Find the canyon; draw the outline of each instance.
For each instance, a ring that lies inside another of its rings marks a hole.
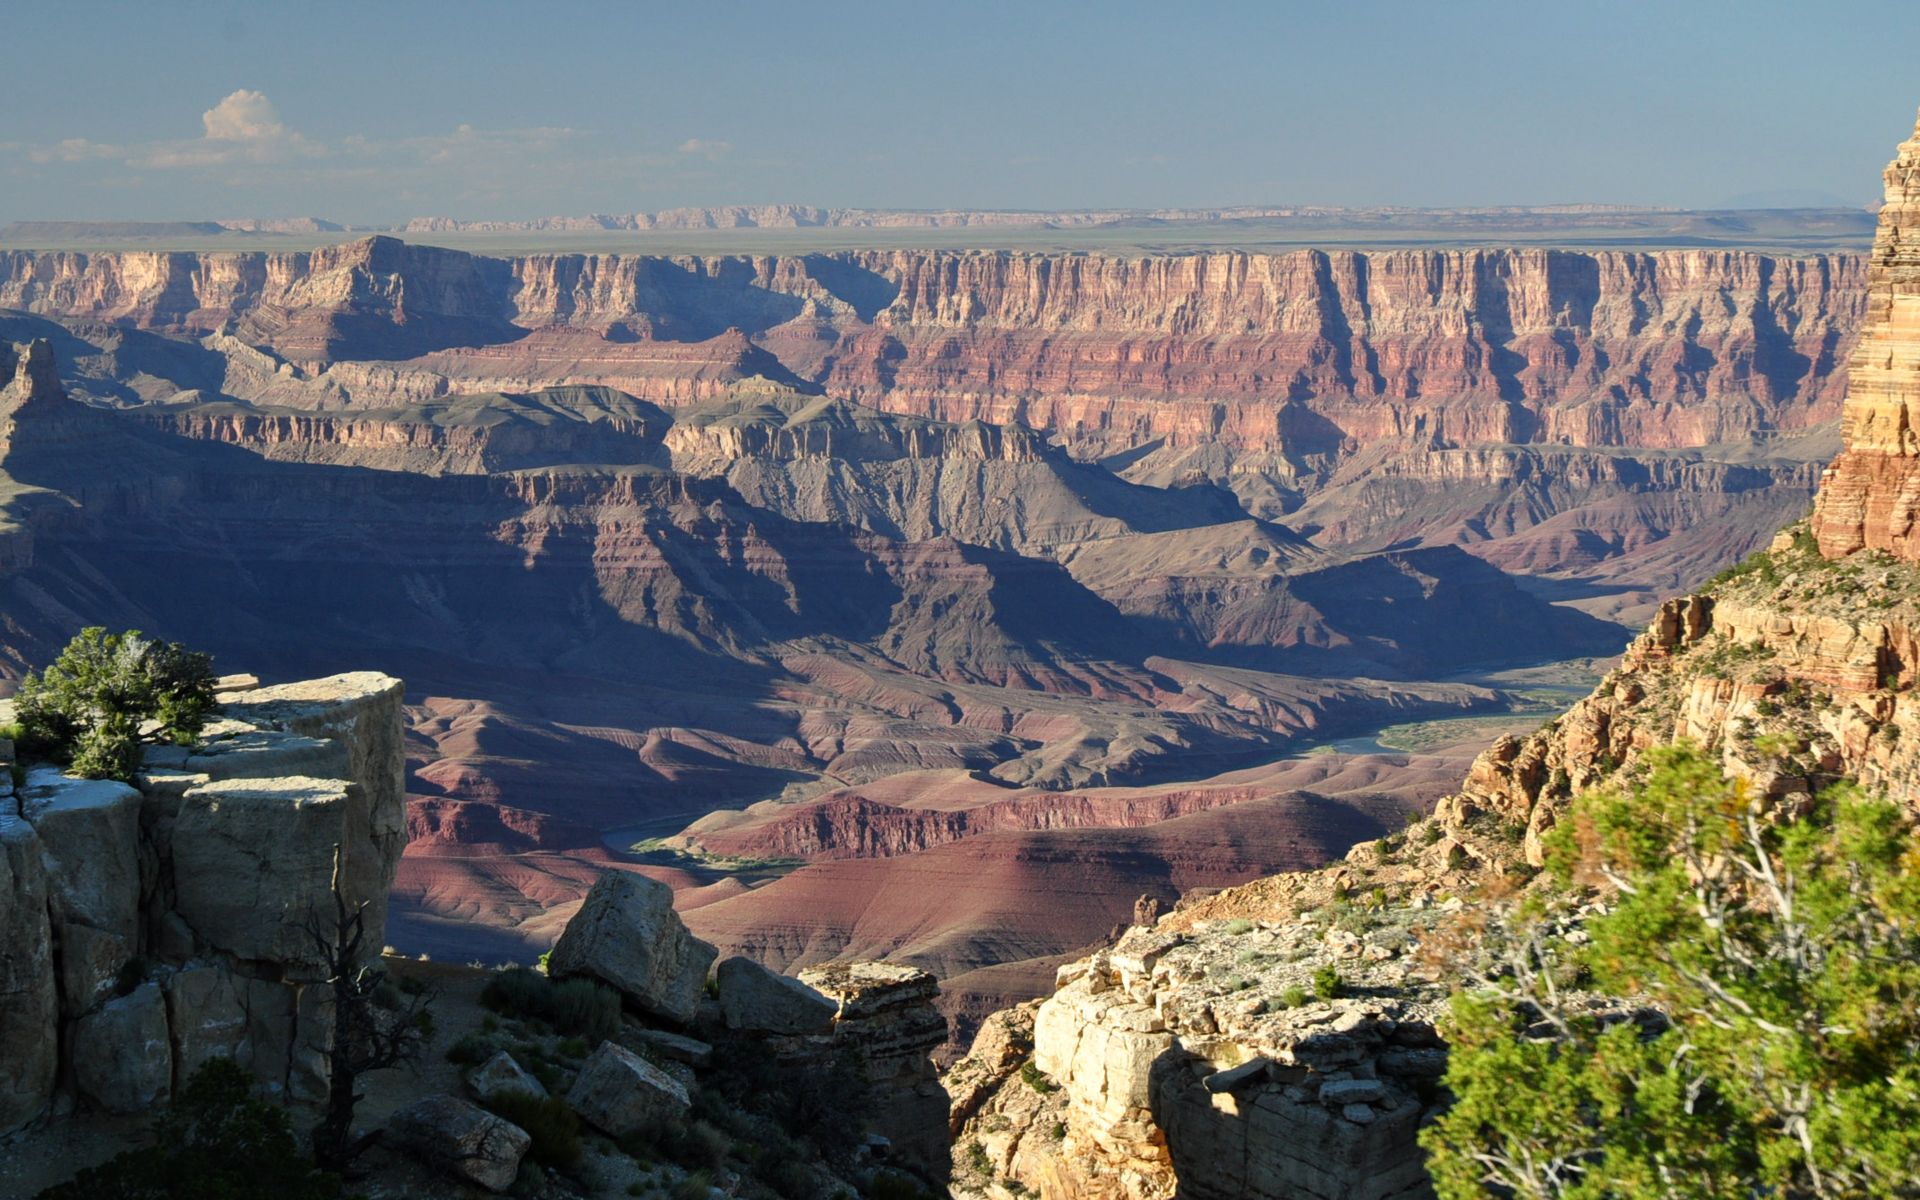
[[[1764,548],[1686,594],[1670,598],[1591,692],[1533,732],[1497,738],[1428,816],[1390,836],[1357,844],[1336,862],[1185,899],[1165,915],[1149,910],[1088,954],[1061,962],[1048,997],[986,1016],[972,1050],[949,1071],[958,1195],[1154,1199],[1176,1196],[1409,1198],[1434,1194],[1415,1131],[1446,1103],[1443,999],[1466,988],[1458,972],[1516,903],[1535,903],[1570,884],[1548,867],[1550,838],[1580,794],[1644,781],[1652,752],[1684,742],[1700,748],[1767,820],[1790,824],[1812,809],[1823,788],[1856,783],[1911,810],[1920,805],[1920,713],[1912,688],[1920,672],[1920,546],[1912,537],[1915,447],[1907,431],[1920,370],[1920,330],[1908,310],[1917,291],[1907,241],[1920,188],[1920,130],[1889,165],[1879,231],[1867,274],[1869,316],[1849,365],[1841,452],[1824,475],[1812,514],[1778,532]],[[1603,893],[1574,893],[1598,913],[1611,903]]]
[[[0,336],[35,346],[5,354],[0,674],[15,679],[82,624],[137,625],[279,680],[373,666],[407,678],[408,849],[398,866],[389,939],[443,957],[529,960],[548,946],[598,874],[617,863],[671,884],[694,933],[783,970],[854,958],[899,958],[936,972],[957,1036],[1124,923],[1143,894],[1163,902],[1323,862],[1425,810],[1450,789],[1472,753],[1465,742],[1395,755],[1303,755],[1313,744],[1421,719],[1509,712],[1519,731],[1559,703],[1488,670],[1613,653],[1660,602],[1802,516],[1837,435],[1842,375],[1867,310],[1868,262],[1851,252],[1779,255],[1740,249],[1215,252],[1158,256],[876,249],[793,255],[475,254],[375,236],[307,251],[0,251]]]

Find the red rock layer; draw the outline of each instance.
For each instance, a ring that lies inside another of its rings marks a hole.
[[[1866,321],[1850,364],[1843,420],[1844,450],[1823,477],[1813,527],[1823,553],[1835,558],[1863,548],[1885,549],[1907,560],[1920,560],[1920,531],[1915,528],[1920,508],[1920,350],[1920,220],[1920,128],[1900,146],[1885,173],[1885,201],[1868,271]]]

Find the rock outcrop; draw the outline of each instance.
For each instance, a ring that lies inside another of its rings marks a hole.
[[[588,1123],[614,1137],[659,1130],[689,1109],[689,1085],[725,1045],[736,1061],[752,1061],[809,1089],[850,1087],[864,1094],[845,1097],[850,1111],[861,1112],[892,1156],[930,1175],[945,1176],[948,1101],[930,1054],[947,1039],[947,1022],[935,1006],[939,981],[918,968],[885,962],[853,962],[814,967],[791,979],[738,956],[722,961],[714,975],[714,997],[706,999],[713,949],[690,934],[672,907],[669,889],[642,876],[611,869],[599,878],[547,958],[555,976],[589,977],[611,985],[646,1024],[630,1023],[591,1053],[566,1092],[566,1100]],[[476,1075],[474,1085],[508,1074],[504,1065]],[[662,1022],[695,1031],[700,1039],[656,1025]],[[852,1077],[839,1073],[851,1064],[857,1071]]]
[[[351,904],[366,903],[370,954],[381,946],[385,896],[405,840],[400,812],[402,685],[387,676],[364,673],[221,695],[224,711],[193,748],[153,747],[133,785],[71,778],[50,767],[34,768],[17,788],[8,777],[0,791],[0,1080],[0,1133],[40,1116],[62,1092],[113,1112],[137,1112],[165,1099],[211,1056],[233,1057],[274,1091],[311,1099],[324,1091],[329,992],[304,921],[313,913],[329,912],[337,853],[343,893]]]
[[[1445,984],[1409,964],[1419,934],[1444,911],[1432,907],[1385,917],[1370,928],[1325,912],[1272,921],[1211,921],[1186,930],[1135,928],[1108,950],[1061,970],[1060,987],[1047,1000],[992,1018],[973,1049],[947,1075],[954,1099],[956,1191],[963,1195],[1001,1195],[1014,1183],[1050,1196],[1261,1198],[1275,1200],[1418,1197],[1429,1194],[1415,1135],[1446,1063],[1434,1027],[1446,996]]]
[[[926,1165],[944,1162],[948,1100],[930,1054],[947,1039],[946,1021],[933,1005],[940,986],[934,975],[910,966],[881,962],[858,962],[810,968],[799,973],[799,981],[837,1004],[832,1026],[834,1044],[858,1054],[873,1095],[873,1127],[907,1158]]]
[[[1901,144],[1884,174],[1885,195],[1867,271],[1865,323],[1849,363],[1843,421],[1844,450],[1824,476],[1812,529],[1824,554],[1836,558],[1863,548],[1884,549],[1910,561],[1920,561],[1920,531],[1915,528],[1920,510],[1920,237],[1920,128],[1913,137]]]

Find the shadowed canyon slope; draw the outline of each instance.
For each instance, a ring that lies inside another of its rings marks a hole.
[[[1158,257],[875,251],[789,257],[479,256],[377,238],[301,253],[0,253],[0,335],[46,344],[9,356],[0,546],[1,671],[13,677],[83,624],[135,625],[285,677],[375,664],[410,681],[410,846],[397,887],[394,938],[441,953],[526,956],[550,937],[601,864],[646,841],[638,868],[672,883],[702,934],[780,964],[897,953],[969,981],[952,989],[961,1016],[1032,985],[1045,963],[1105,935],[1144,891],[1164,898],[1324,860],[1441,794],[1448,758],[1290,759],[1305,742],[1431,717],[1537,708],[1540,697],[1463,678],[1493,665],[1612,653],[1652,595],[1698,578],[1802,513],[1833,438],[1839,383],[1864,300],[1862,259],[1739,252],[1402,251]],[[939,904],[897,903],[918,886]]]

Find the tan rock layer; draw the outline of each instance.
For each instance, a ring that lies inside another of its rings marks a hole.
[[[1915,515],[1920,509],[1920,438],[1915,431],[1920,415],[1920,237],[1920,130],[1900,145],[1885,172],[1885,201],[1867,271],[1865,323],[1849,364],[1847,395],[1843,416],[1844,453],[1829,467],[1823,482],[1813,526],[1823,553],[1835,558],[1865,547],[1885,549],[1909,560],[1920,560],[1920,533],[1915,530]]]

